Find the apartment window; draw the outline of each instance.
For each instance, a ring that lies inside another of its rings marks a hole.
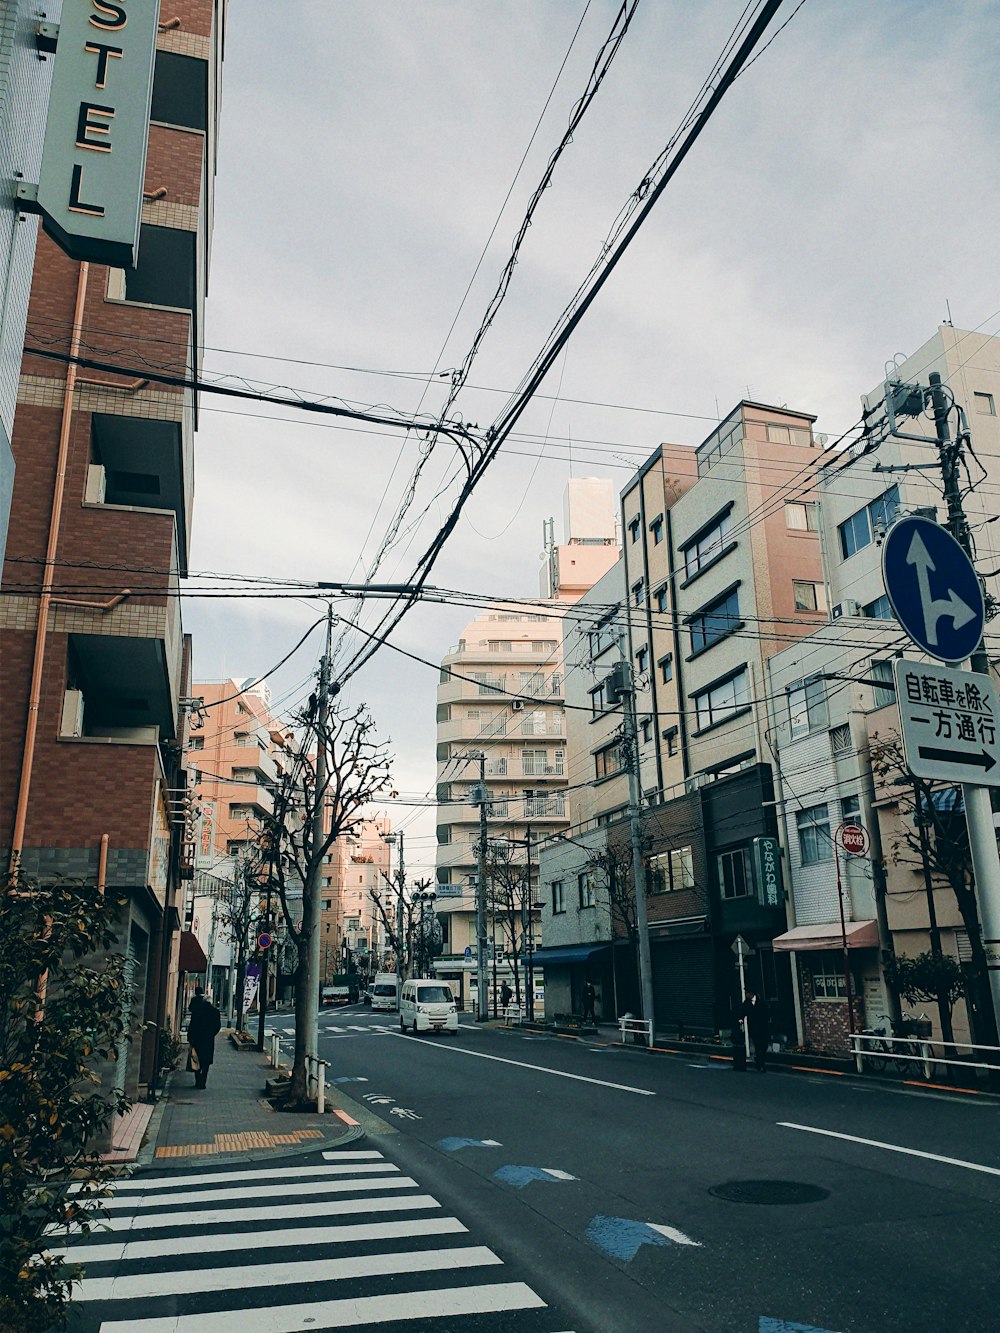
[[[871,663],[871,676],[875,679],[886,682],[885,687],[875,687],[873,691],[873,704],[876,709],[887,707],[895,702],[896,694],[893,680],[892,661],[883,659],[874,659]]]
[[[750,865],[749,849],[739,848],[720,854],[717,859],[720,890],[723,901],[750,896],[753,891],[752,871]]]
[[[471,677],[478,685],[478,692],[480,696],[489,694],[504,693],[506,677],[494,675],[488,673],[472,672]]]
[[[667,744],[667,752],[668,756],[675,756],[678,751],[678,728],[672,727],[665,730],[663,734]]]
[[[847,558],[870,544],[878,533],[884,534],[894,519],[899,507],[898,486],[893,486],[868,505],[858,511],[838,527],[842,557]]]
[[[842,798],[840,803],[841,813],[841,822],[846,823],[861,824],[860,814],[861,810],[860,799],[859,795],[849,795]]]
[[[533,654],[549,654],[555,651],[557,646],[556,641],[547,640],[543,641],[531,641],[531,650]]]
[[[642,741],[645,745],[651,741],[652,735],[652,723],[650,719],[646,718],[641,720],[640,726]]]
[[[636,607],[640,607],[644,604],[645,598],[645,580],[639,580],[632,586],[631,590],[633,602]]]
[[[792,739],[827,726],[828,716],[826,684],[820,676],[814,676],[788,688],[788,700],[791,735]]]
[[[656,611],[664,614],[667,610],[668,600],[667,585],[665,583],[655,590],[653,597]]]
[[[641,524],[641,519],[637,516],[629,520],[628,526],[631,542],[635,544],[638,540]]]
[[[849,754],[853,748],[849,724],[841,724],[831,729],[830,735],[832,751],[835,756]]]
[[[739,626],[740,620],[738,589],[733,588],[690,618],[689,627],[692,654],[702,652],[731,633]]]
[[[649,656],[648,646],[641,646],[636,653],[636,665],[637,673],[642,674],[648,670]]]
[[[826,612],[827,608],[826,592],[824,584],[810,581],[800,581],[794,580],[793,585],[794,606],[796,611],[818,612]]]
[[[826,803],[799,810],[796,815],[801,865],[811,865],[833,860],[833,847],[830,830],[829,808]]]
[[[818,507],[815,503],[792,501],[786,501],[784,506],[786,529],[790,531],[819,531],[819,520]]]
[[[595,752],[595,774],[597,779],[606,778],[623,771],[622,754],[620,745],[617,741]]]
[[[512,650],[512,641],[488,640],[488,651],[495,652],[510,653]]]
[[[592,716],[597,717],[603,714],[609,707],[607,699],[607,683],[605,680],[595,688],[589,691]]]
[[[693,695],[693,699],[698,727],[704,729],[717,724],[749,705],[749,688],[746,668],[744,667],[731,676]]]
[[[543,693],[545,680],[544,673],[538,672],[527,672],[521,671],[519,675],[519,693],[537,697]]]
[[[562,914],[566,912],[565,893],[565,885],[563,880],[552,881],[552,910],[553,914]]]
[[[658,664],[660,668],[661,679],[663,683],[667,683],[673,678],[673,669],[672,656],[668,655],[660,660]]]
[[[664,529],[663,515],[659,515],[652,520],[649,526],[653,537],[653,541],[654,545],[658,545],[663,541]]]
[[[648,864],[649,868],[648,893],[663,893],[693,888],[695,883],[693,869],[693,850],[691,846],[684,846],[651,857]]]
[[[975,412],[979,414],[994,416],[996,415],[994,394],[986,392],[973,392],[973,404]]]
[[[833,951],[818,951],[807,956],[814,1000],[837,1000],[846,999],[846,983],[842,958]]]
[[[867,618],[872,618],[884,620],[890,620],[894,618],[888,596],[884,594],[874,600],[862,606],[862,615]]]
[[[726,537],[731,527],[731,508],[709,527],[703,530],[681,548],[685,566],[685,575],[689,579],[722,554]]]
[[[579,905],[581,909],[595,906],[596,899],[593,872],[586,871],[578,875],[578,885]]]
[[[588,633],[589,650],[591,659],[595,659],[617,643],[618,636],[614,621],[610,619],[603,622]]]
[[[772,424],[767,424],[766,429],[767,441],[775,443],[792,444],[807,447],[811,446],[812,440],[810,429],[791,426]]]

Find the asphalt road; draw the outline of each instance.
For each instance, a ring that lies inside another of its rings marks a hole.
[[[1000,1107],[985,1099],[939,1096],[818,1075],[740,1072],[696,1055],[687,1060],[463,1023],[457,1037],[402,1035],[397,1016],[353,1007],[321,1014],[321,1054],[331,1062],[328,1077],[381,1151],[474,1228],[516,1274],[542,1296],[577,1333],[646,1330],[770,1333],[800,1328],[855,1333],[1000,1330],[995,1230],[1000,1193]]]

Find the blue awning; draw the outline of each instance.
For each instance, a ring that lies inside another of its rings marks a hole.
[[[610,944],[598,944],[559,946],[536,949],[532,955],[533,963],[545,965],[566,965],[585,961],[605,955],[610,956],[611,948]]]

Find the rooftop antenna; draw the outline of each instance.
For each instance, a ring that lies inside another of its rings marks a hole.
[[[950,308],[950,303],[946,297],[945,305],[946,303],[947,317],[948,315],[946,323],[950,326],[954,325],[953,324],[952,316]]]

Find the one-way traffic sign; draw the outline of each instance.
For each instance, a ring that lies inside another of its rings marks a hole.
[[[927,779],[1000,786],[1000,697],[991,679],[981,674],[899,659],[893,663],[906,765],[915,776]]]
[[[976,570],[966,553],[948,530],[921,516],[902,518],[890,528],[884,544],[882,562],[885,587],[894,614],[914,642],[930,656],[955,665],[971,655],[981,640],[985,619],[983,594]]]

